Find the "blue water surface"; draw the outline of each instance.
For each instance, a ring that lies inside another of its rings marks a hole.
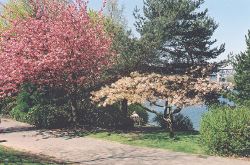
[[[195,106],[191,106],[183,108],[181,112],[179,112],[185,116],[190,117],[188,118],[192,121],[194,129],[198,131],[199,131],[200,127],[200,124],[202,116],[208,111],[208,107],[205,105],[193,105]],[[150,109],[152,109],[158,112],[164,112],[164,109],[165,108],[156,106],[152,105],[148,104],[150,103],[145,103],[144,107],[145,106]],[[227,99],[221,97],[219,100],[221,103],[226,104],[232,106],[235,104],[231,101]],[[149,124],[152,125],[158,125],[153,120],[156,115],[153,113],[149,113]],[[162,105],[164,105],[164,101],[162,100],[161,100],[157,102],[157,104]]]

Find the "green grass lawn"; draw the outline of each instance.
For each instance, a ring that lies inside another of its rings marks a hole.
[[[13,165],[23,164],[36,165],[42,165],[55,164],[57,163],[52,163],[51,161],[41,158],[40,158],[37,156],[32,155],[25,153],[16,151],[12,149],[4,147],[0,145],[0,165],[6,165],[4,164]]]
[[[200,136],[199,133],[195,132],[178,132],[176,133],[176,137],[173,139],[169,138],[169,133],[164,131],[151,131],[149,132],[141,132],[137,133],[137,132],[124,133],[110,132],[105,132],[93,133],[86,135],[88,136],[107,140],[114,141],[135,146],[149,147],[154,148],[168,149],[169,150],[180,152],[199,154],[205,154],[205,150],[204,149],[199,143]]]

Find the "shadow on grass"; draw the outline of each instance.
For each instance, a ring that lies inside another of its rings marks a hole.
[[[60,161],[56,161],[51,157],[46,156],[42,155],[35,155],[33,154],[16,151],[10,148],[5,147],[1,146],[0,147],[0,164],[21,164],[26,164],[39,165],[56,164],[67,164],[67,163]]]
[[[47,129],[37,130],[37,134],[35,135],[39,135],[43,136],[44,139],[53,138],[63,138],[70,139],[78,137],[85,137],[91,135],[100,133],[104,133],[106,132],[111,135],[111,134],[116,133],[114,134],[131,133],[152,133],[158,130],[158,131],[162,130],[157,127],[146,127],[144,128],[137,128],[126,130],[109,129],[93,128],[74,128],[56,129]]]
[[[113,133],[120,133],[129,132],[127,131],[117,130],[113,130],[97,128],[82,128],[78,127],[80,128],[72,128],[54,129],[42,129],[35,131],[37,132],[36,135],[40,135],[44,138],[42,139],[55,138],[61,138],[70,139],[80,137],[85,137],[94,134],[106,132]]]
[[[203,154],[204,152],[203,148],[202,147],[199,142],[200,139],[199,132],[195,131],[183,131],[175,132],[175,136],[174,138],[170,138],[169,136],[169,132],[166,131],[159,128],[155,128],[151,129],[147,128],[145,129],[135,130],[127,132],[128,131],[106,131],[96,132],[92,134],[90,134],[90,138],[91,137],[112,141],[114,141],[118,142],[135,146],[148,147],[153,148],[168,149],[173,151],[190,153],[199,154]]]
[[[42,139],[55,138],[59,138],[70,139],[79,137],[83,137],[87,136],[91,134],[96,131],[92,131],[83,129],[54,129],[50,130],[44,129],[42,130],[38,130],[36,134],[36,135],[40,135],[44,138]]]
[[[144,127],[146,128],[141,127],[143,128],[138,128],[128,131],[127,129],[126,131],[122,130],[101,130],[89,132],[85,132],[78,134],[81,136],[98,135],[96,136],[104,134],[103,135],[103,137],[114,136],[120,136],[126,138],[127,138],[128,141],[139,140],[146,140],[150,141],[155,140],[162,141],[166,140],[167,141],[183,141],[193,139],[198,139],[199,132],[197,131],[179,131],[175,132],[175,137],[170,139],[169,132],[159,127]]]
[[[141,137],[141,139],[146,139],[153,140],[157,139],[158,140],[173,140],[177,141],[179,140],[190,139],[191,137],[195,137],[200,134],[199,133],[198,131],[183,131],[175,132],[175,134],[174,138],[170,138],[169,136],[169,132],[168,132],[165,130],[157,130],[159,131],[145,132],[144,133]]]
[[[1,129],[0,132],[1,133],[8,133],[21,132],[32,131],[37,129],[33,127],[29,127],[23,126],[25,127],[10,127],[5,129]]]

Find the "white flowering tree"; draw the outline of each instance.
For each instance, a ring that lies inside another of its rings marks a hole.
[[[203,104],[207,97],[212,94],[218,93],[224,88],[215,82],[210,81],[210,79],[206,76],[207,70],[198,68],[190,70],[187,74],[181,75],[163,75],[154,73],[148,74],[141,74],[137,72],[131,73],[129,77],[124,77],[120,79],[114,83],[108,86],[102,88],[98,91],[92,92],[92,101],[99,103],[99,106],[104,106],[111,105],[118,102],[121,102],[121,108],[124,114],[127,115],[127,105],[132,104],[138,104],[142,106],[147,101],[151,103],[156,105],[157,100],[161,99],[166,101],[165,112],[163,118],[167,123],[171,133],[171,136],[173,136],[173,129],[172,125],[173,121],[173,114],[179,112],[183,107],[193,105],[199,104]],[[160,114],[155,111],[147,109],[147,110],[157,114]],[[200,76],[196,76],[199,69]]]

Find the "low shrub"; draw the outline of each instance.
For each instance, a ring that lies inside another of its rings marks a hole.
[[[26,122],[27,122],[36,126],[36,127],[43,128],[62,128],[66,127],[70,125],[70,120],[69,122],[70,116],[69,107],[65,106],[47,105],[37,105],[33,107],[32,107],[26,115]]]
[[[194,130],[192,120],[191,122],[190,118],[179,113],[180,114],[175,114],[174,116],[174,120],[173,127],[175,131],[190,131]],[[166,122],[163,118],[163,113],[162,115],[158,115],[152,120],[155,122],[160,126],[163,128],[167,128],[167,126]]]
[[[55,90],[48,89],[48,91],[44,90],[39,92],[34,85],[28,84],[24,84],[15,99],[13,107],[9,112],[6,112],[6,115],[9,115],[16,120],[29,123],[34,125],[40,128],[57,128],[68,127],[70,123],[69,124],[70,117],[69,108],[66,99],[62,100],[61,97],[57,96],[59,92]],[[60,96],[65,96],[61,94]],[[56,95],[56,97],[53,96]]]
[[[249,108],[244,107],[240,107],[233,109],[227,107],[211,107],[212,110],[206,113],[203,117],[201,123],[201,127],[200,131],[202,144],[206,146],[209,153],[213,153],[221,155],[230,155],[249,156],[250,152],[250,112]]]
[[[26,120],[26,115],[29,110],[31,102],[30,95],[25,89],[27,88],[24,86],[21,91],[17,96],[16,99],[15,104],[9,113],[10,116],[16,120],[25,122]]]
[[[9,113],[10,117],[18,121],[25,122],[26,122],[26,117],[27,113],[19,109],[19,107],[16,107],[12,109]]]
[[[26,122],[34,125],[40,128],[60,128],[72,126],[75,124],[78,126],[91,127],[98,127],[112,129],[129,129],[133,127],[133,121],[128,117],[124,117],[123,113],[120,111],[119,104],[115,104],[111,106],[103,107],[97,107],[87,98],[90,96],[84,96],[84,100],[79,100],[78,103],[77,119],[77,123],[72,123],[71,117],[71,107],[69,103],[69,98],[61,91],[57,89],[52,89],[50,88],[39,91],[33,86],[29,84],[25,84],[20,91],[17,96],[14,102],[14,106],[8,114],[13,118],[19,121]],[[140,107],[135,105],[130,105],[128,108],[128,115],[130,115],[134,110],[143,120],[143,124],[146,124],[148,121],[148,115],[146,111]],[[3,102],[2,106],[5,106],[5,102]]]
[[[9,115],[11,110],[16,106],[16,102],[14,97],[6,97],[8,98],[0,99],[0,114],[5,115]]]
[[[119,104],[116,104],[105,107],[98,107],[90,109],[85,113],[85,117],[84,124],[87,124],[92,127],[98,127],[112,129],[131,129],[133,126],[133,121],[127,117],[124,117],[123,113],[120,111]]]

